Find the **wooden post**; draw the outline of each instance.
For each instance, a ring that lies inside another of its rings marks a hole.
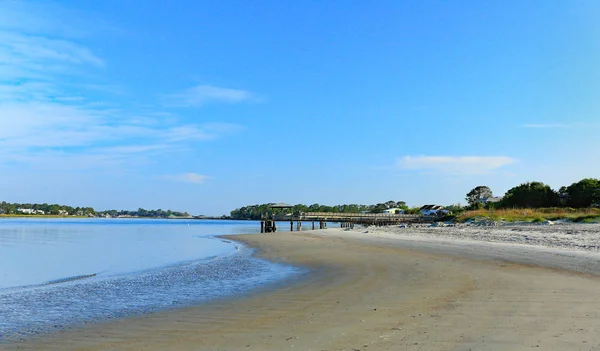
[[[276,232],[277,228],[276,223],[277,222],[273,220],[272,223],[272,232]]]
[[[290,223],[290,231],[294,232],[293,231],[293,220],[291,220]]]
[[[265,221],[262,221],[261,219],[261,229],[260,233],[264,233],[265,231]]]
[[[315,223],[316,222],[312,221],[312,230],[315,230]]]
[[[302,222],[300,221],[298,221],[297,224],[297,231],[301,231],[302,229],[301,230],[302,226]]]

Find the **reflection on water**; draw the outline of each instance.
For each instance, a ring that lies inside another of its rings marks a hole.
[[[220,234],[256,232],[259,227],[257,223],[226,221],[108,219],[1,219],[0,224],[0,288],[38,284],[68,277],[93,274],[115,274],[142,270],[190,260],[229,253],[234,250],[234,246],[210,237]]]
[[[159,309],[199,302],[244,291],[301,272],[296,268],[279,265],[253,258],[249,250],[234,243],[212,237],[212,235],[256,232],[259,223],[231,221],[137,220],[97,219],[73,220],[2,219],[0,223],[0,322],[0,342],[61,328],[72,324],[145,313]]]

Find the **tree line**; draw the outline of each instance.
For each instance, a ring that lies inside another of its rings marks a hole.
[[[110,210],[104,211],[97,213],[101,216],[106,216],[117,217],[121,216],[140,217],[160,218],[179,217],[190,217],[190,214],[186,212],[181,212],[169,210],[164,210],[160,209],[156,210],[148,210],[141,208],[137,210],[130,211],[126,210],[119,210],[121,211],[114,210]]]
[[[479,186],[470,191],[466,196],[466,200],[472,208],[482,207],[493,208],[534,208],[557,207],[583,208],[600,207],[600,179],[590,178],[586,178],[567,186],[563,186],[557,190],[552,189],[551,187],[541,182],[531,182],[523,183],[508,190],[500,201],[496,202],[485,201],[493,196],[492,192],[490,188],[486,186]]]
[[[386,209],[397,208],[406,211],[411,211],[404,201],[390,201],[385,202],[372,205],[352,204],[347,204],[330,206],[326,205],[321,205],[317,203],[311,205],[299,204],[294,205],[291,209],[285,209],[271,208],[272,203],[251,205],[238,208],[230,212],[230,219],[260,220],[262,214],[281,214],[307,212],[349,213],[380,213]]]
[[[167,218],[172,217],[190,217],[189,213],[169,210],[148,210],[141,208],[137,210],[115,210],[97,211],[91,207],[75,207],[64,205],[42,203],[44,204],[26,203],[9,203],[4,201],[0,203],[0,214],[14,214],[21,215],[34,214],[57,215],[86,216],[117,217],[121,216],[130,217]]]
[[[41,204],[21,203],[9,203],[3,200],[0,204],[0,213],[9,214],[22,214],[21,210],[25,210],[30,209],[36,211],[41,211],[45,214],[52,215],[59,215],[65,213],[72,215],[86,216],[89,215],[96,215],[97,212],[91,207],[77,207],[55,204],[49,204],[45,203]]]

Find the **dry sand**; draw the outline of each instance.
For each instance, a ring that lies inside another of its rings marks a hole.
[[[283,286],[272,286],[259,293],[235,300],[225,300],[210,304],[74,329],[21,344],[10,345],[7,349],[66,350],[405,350],[521,350],[535,348],[542,350],[600,350],[600,277],[575,271],[592,273],[599,256],[577,256],[565,251],[561,255],[532,248],[498,247],[503,244],[479,243],[474,247],[460,241],[455,242],[404,238],[394,234],[378,235],[329,229],[323,231],[235,236],[229,237],[257,248],[265,258],[312,268],[312,272],[303,279]],[[500,248],[513,253],[513,257],[505,258],[495,252]],[[533,264],[548,264],[555,268],[542,268]],[[527,263],[511,263],[505,260]]]

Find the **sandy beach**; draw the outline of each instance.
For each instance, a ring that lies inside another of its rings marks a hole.
[[[379,228],[344,231],[339,229],[286,233],[227,236],[257,249],[258,255],[271,260],[306,267],[312,271],[296,281],[266,287],[259,292],[232,300],[221,300],[209,304],[76,328],[17,344],[1,345],[0,349],[15,350],[306,350],[492,350],[592,350],[600,348],[600,302],[599,253],[590,246],[585,250],[542,245],[531,245],[502,240],[484,240],[456,234],[458,229],[447,227],[443,235],[415,230],[392,230]],[[495,228],[481,228],[489,234]],[[594,228],[588,236],[598,235]]]

